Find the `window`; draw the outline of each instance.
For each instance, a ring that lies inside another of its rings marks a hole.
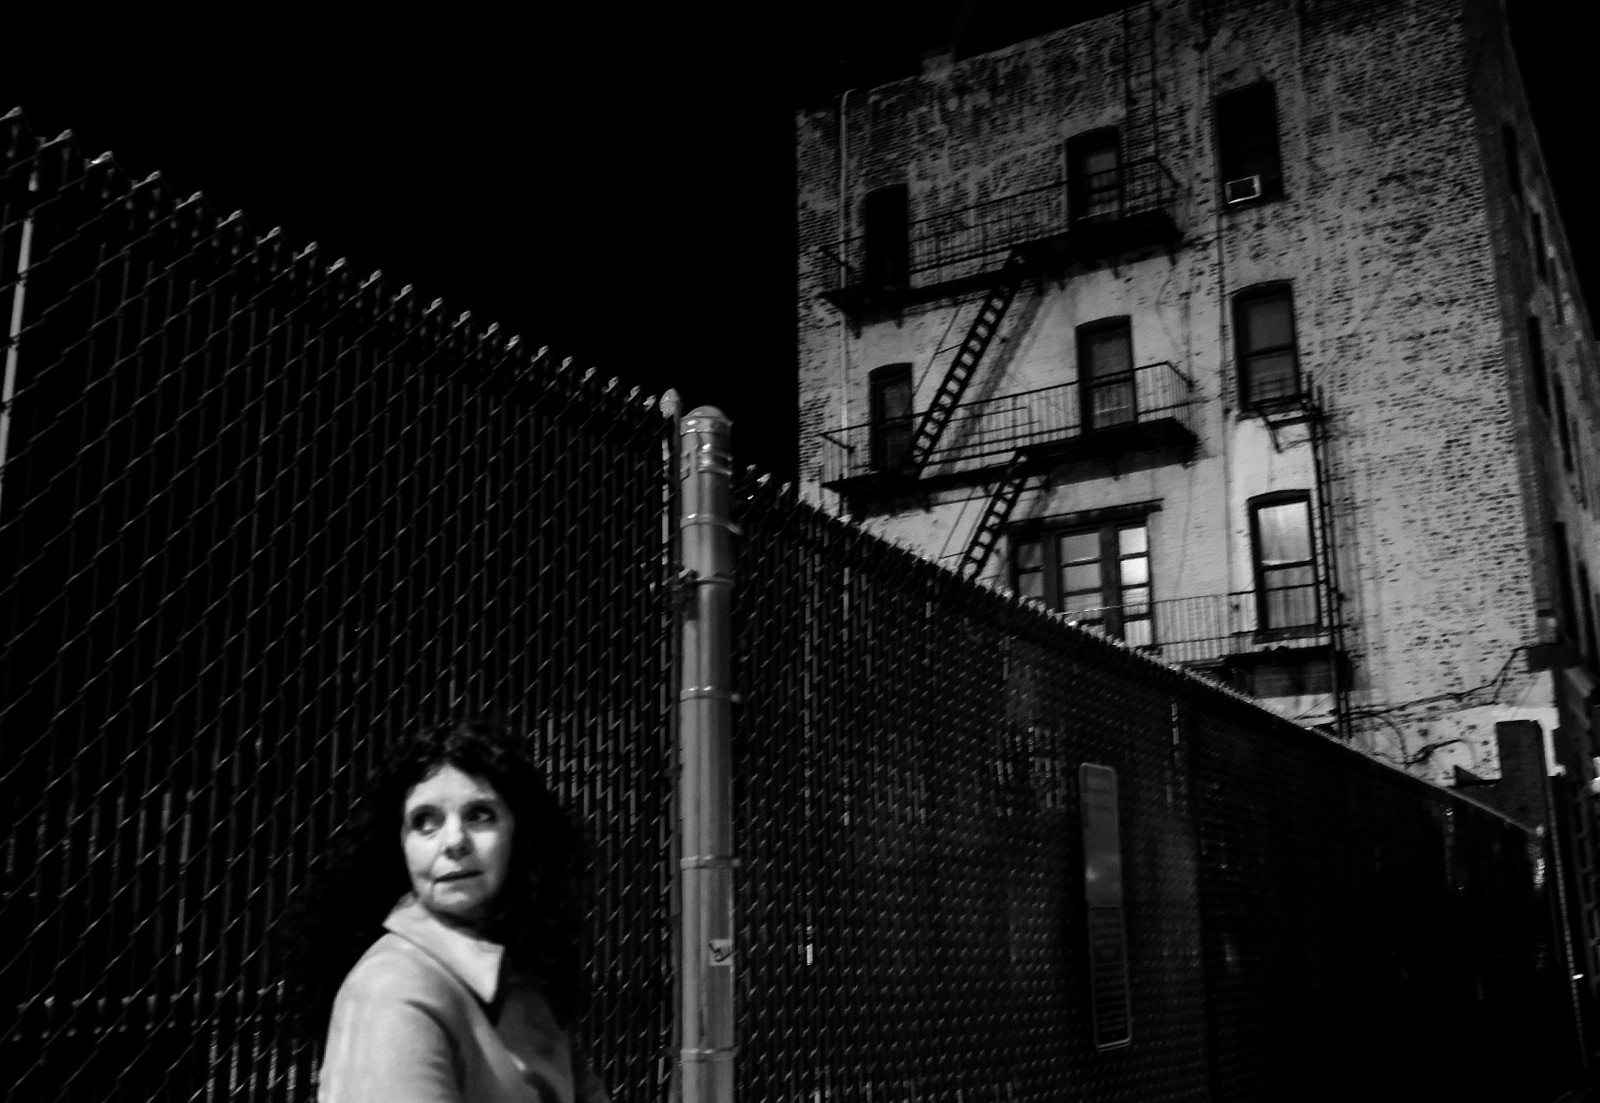
[[[866,284],[879,287],[902,288],[908,284],[909,254],[908,191],[904,183],[869,191],[863,203],[864,277]]]
[[[1077,328],[1078,367],[1084,432],[1137,420],[1130,323],[1127,317],[1096,321]]]
[[[1597,648],[1597,633],[1596,614],[1592,588],[1586,564],[1580,562],[1578,566],[1578,583],[1584,606],[1586,652],[1589,668],[1594,669],[1600,666],[1600,648]]]
[[[1069,614],[1075,622],[1097,627],[1138,647],[1155,643],[1152,617],[1148,533],[1144,518],[1091,526],[1053,530],[1026,539],[1012,538],[1014,589],[1022,595]]]
[[[1556,522],[1553,526],[1553,545],[1560,605],[1560,624],[1562,635],[1575,643],[1579,637],[1577,610],[1572,581],[1570,553],[1567,544],[1565,523]]]
[[[1242,408],[1251,409],[1298,396],[1300,391],[1291,292],[1287,284],[1277,284],[1240,292],[1234,299],[1235,336],[1239,369],[1240,403]]]
[[[1549,403],[1547,373],[1540,319],[1531,315],[1527,320],[1527,343],[1530,367],[1535,388],[1535,396],[1539,406],[1549,413]]]
[[[1109,219],[1117,217],[1121,210],[1121,174],[1119,133],[1114,127],[1074,137],[1069,140],[1067,147],[1069,204],[1071,217],[1076,221]]]
[[[1563,463],[1566,470],[1571,472],[1574,466],[1572,433],[1567,413],[1563,383],[1557,378],[1551,382],[1554,401],[1554,417],[1556,421]]]
[[[910,464],[914,434],[912,368],[911,363],[897,363],[876,369],[869,374],[870,400],[870,465],[874,470],[885,471],[903,470]]]
[[[1253,200],[1272,198],[1282,194],[1282,178],[1274,87],[1270,84],[1262,83],[1220,96],[1216,102],[1216,130],[1219,177],[1222,183],[1223,201],[1231,206]]]
[[[1502,140],[1508,187],[1512,195],[1520,199],[1523,193],[1517,135],[1515,129],[1509,125],[1505,125],[1502,130]]]
[[[1531,224],[1534,248],[1534,262],[1536,270],[1541,279],[1548,280],[1548,268],[1542,218],[1537,212],[1532,212],[1531,217]]]
[[[1255,697],[1278,697],[1312,695],[1326,695],[1333,692],[1332,663],[1328,655],[1314,653],[1306,655],[1276,655],[1271,659],[1244,667],[1239,673],[1244,691]]]
[[[1250,505],[1258,632],[1278,632],[1318,626],[1319,622],[1309,496],[1302,492],[1268,495],[1253,499]]]

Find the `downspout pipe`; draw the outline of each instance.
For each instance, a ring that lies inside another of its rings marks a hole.
[[[731,754],[733,710],[731,602],[734,579],[730,421],[718,408],[706,406],[693,410],[681,423],[679,449],[679,536],[683,585],[680,624],[679,750],[679,887],[680,891],[679,990],[680,1083],[683,1103],[733,1103],[735,1076],[735,948]]]
[[[846,253],[849,237],[847,108],[850,95],[856,89],[852,87],[841,93],[838,112],[838,154],[839,170],[837,219],[839,230],[837,255],[843,267],[841,274],[847,280],[849,271]],[[849,379],[848,320],[841,309],[838,327],[838,348],[840,407],[839,429],[842,436],[849,424]]]

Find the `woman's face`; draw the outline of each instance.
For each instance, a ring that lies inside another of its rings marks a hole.
[[[412,887],[419,901],[437,916],[470,925],[481,923],[492,914],[493,905],[508,880],[515,823],[508,806],[488,782],[446,764],[435,769],[408,792],[403,806],[402,843]]]

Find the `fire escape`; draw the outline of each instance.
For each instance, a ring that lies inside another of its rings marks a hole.
[[[993,485],[959,565],[963,576],[980,575],[1029,479],[1066,459],[1120,448],[1194,444],[1188,378],[1170,363],[1130,367],[1123,379],[1095,380],[1098,389],[1072,384],[975,404],[962,401],[1025,282],[1151,247],[1175,248],[1180,236],[1173,213],[1178,186],[1161,161],[1154,5],[1149,1],[1124,7],[1121,17],[1123,117],[1088,199],[1079,165],[1067,179],[908,222],[874,242],[865,233],[833,257],[842,279],[825,297],[857,323],[865,316],[892,314],[908,305],[982,293],[982,301],[926,409],[891,427],[905,445],[888,448],[870,438],[886,429],[880,422],[823,435],[834,456],[824,462],[823,484],[841,493],[853,509],[885,495],[930,488],[959,468]],[[1115,419],[1091,408],[1112,392],[1118,390],[1125,415]],[[904,259],[885,264],[885,237]],[[905,210],[904,192],[878,208]]]

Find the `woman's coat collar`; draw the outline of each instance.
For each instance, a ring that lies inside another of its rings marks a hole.
[[[455,975],[486,1005],[493,1003],[498,992],[505,946],[465,929],[446,925],[418,901],[414,893],[409,893],[400,900],[384,922],[385,929],[414,944],[435,958]]]

